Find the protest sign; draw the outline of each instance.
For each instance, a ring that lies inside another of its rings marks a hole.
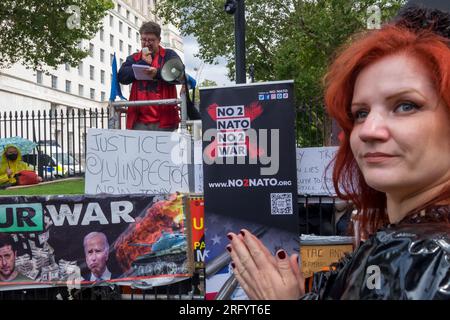
[[[295,240],[298,230],[297,184],[296,174],[295,113],[292,81],[283,81],[226,87],[204,88],[200,89],[203,133],[203,186],[205,202],[205,238],[208,255],[205,254],[206,274],[206,298],[212,299],[224,292],[225,285],[231,274],[230,260],[226,245],[228,244],[227,233],[231,231],[238,233],[241,228],[246,228],[255,234],[274,254],[277,248],[284,247],[290,255],[299,245]],[[233,299],[245,298],[245,294],[239,288],[226,298]]]
[[[165,280],[183,279],[191,275],[193,271],[190,220],[183,195],[172,194],[164,196],[134,195],[118,196],[81,196],[16,197],[0,198],[0,251],[14,256],[9,267],[0,269],[0,290],[14,290],[20,288],[33,288],[71,284],[86,285],[93,285],[104,282],[128,285],[138,282],[150,285],[163,284]]]
[[[195,266],[199,268],[204,267],[205,253],[204,225],[204,201],[203,196],[190,195],[188,199],[189,203],[190,216],[192,221],[192,241],[194,253],[194,260]]]
[[[134,193],[157,194],[166,194],[176,192],[189,192],[188,164],[190,159],[190,144],[187,137],[174,132],[164,132],[148,131],[101,129],[92,128],[88,130],[86,161],[86,173],[85,194],[92,194],[106,193],[111,194],[130,194]]]
[[[297,165],[298,187],[298,195],[315,195],[336,196],[336,195],[332,181],[333,161],[338,149],[337,147],[316,147],[312,148],[297,148]]]

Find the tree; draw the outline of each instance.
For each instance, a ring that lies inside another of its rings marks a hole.
[[[36,70],[44,70],[44,65],[55,67],[64,63],[68,63],[74,66],[81,60],[86,57],[88,53],[78,46],[82,39],[92,39],[98,31],[106,11],[114,7],[112,0],[54,0],[50,1],[34,0],[1,0],[0,5],[1,32],[0,36],[0,67],[7,67],[20,60],[26,67]]]
[[[195,87],[195,92],[191,89],[190,92],[191,98],[194,97],[195,106],[198,108],[199,108],[200,99],[200,95],[199,88],[202,87],[212,87],[217,86],[217,83],[215,81],[207,79],[204,79],[200,84]],[[193,94],[195,93],[195,94],[195,98]]]
[[[217,83],[215,81],[207,79],[203,80],[199,87],[212,87],[217,86]]]
[[[375,4],[379,9],[381,21],[389,21],[406,1],[401,0],[245,0],[246,12],[246,49],[247,65],[254,64],[256,81],[268,81],[288,79],[294,79],[298,119],[298,125],[311,120],[301,107],[307,103],[313,118],[323,119],[323,94],[322,79],[330,61],[336,51],[353,33],[367,29],[368,22],[376,16]],[[193,0],[165,0],[158,3],[156,13],[179,28],[183,35],[192,35],[196,37],[200,47],[198,57],[208,63],[213,63],[216,57],[223,56],[228,60],[229,79],[234,79],[234,18],[223,11],[224,0],[197,1]],[[304,129],[303,135],[299,140],[315,146],[314,139],[323,137],[323,122]]]

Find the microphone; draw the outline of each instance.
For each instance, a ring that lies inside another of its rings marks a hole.
[[[142,47],[142,51],[143,55],[147,55],[146,56],[150,53],[153,60],[154,56],[154,52],[149,50],[149,48],[148,47],[144,47],[143,49]]]

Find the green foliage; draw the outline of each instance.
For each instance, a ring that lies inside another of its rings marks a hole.
[[[306,95],[311,98],[320,93],[320,80],[327,66],[329,58],[336,49],[353,33],[366,28],[366,22],[370,15],[367,10],[372,4],[377,4],[381,10],[383,22],[389,19],[397,12],[404,0],[319,0],[315,1],[297,0],[245,0],[246,12],[246,50],[247,64],[255,64],[255,77],[257,81],[288,79],[295,79],[301,97]],[[195,35],[200,46],[198,57],[208,63],[213,63],[218,56],[227,57],[230,78],[234,80],[234,18],[223,11],[225,0],[198,1],[194,0],[166,0],[158,2],[156,13],[179,28],[183,35]]]
[[[204,79],[200,85],[198,86],[201,87],[212,87],[217,86],[217,83],[215,81],[207,79]]]
[[[43,70],[44,65],[55,67],[64,63],[68,63],[74,66],[88,54],[77,46],[82,39],[92,39],[98,31],[106,11],[114,7],[112,0],[54,0],[50,1],[34,0],[1,0],[0,5],[0,15],[2,30],[0,34],[0,67],[7,67],[14,63],[19,61],[29,68],[36,70]],[[79,12],[70,10],[70,6],[75,6]]]
[[[325,123],[319,123],[324,119],[322,103],[323,99],[322,79],[337,48],[344,44],[353,33],[367,29],[367,23],[373,12],[367,10],[375,4],[381,9],[381,22],[389,21],[406,1],[401,0],[245,0],[246,12],[246,51],[247,65],[253,64],[255,68],[255,81],[268,81],[294,79],[296,100],[298,107],[298,124],[317,118],[319,122],[305,129],[311,131],[304,134],[300,139],[301,143],[317,145],[316,139],[323,139]],[[223,11],[225,0],[210,0],[206,1],[190,0],[165,0],[158,3],[156,13],[174,24],[181,30],[183,35],[194,35],[200,46],[198,57],[209,63],[213,63],[216,57],[222,56],[228,59],[229,78],[234,80],[234,18]],[[304,114],[306,103],[316,108],[307,108],[312,114]]]
[[[207,79],[204,79],[200,84],[195,87],[195,105],[198,107],[200,103],[200,95],[199,88],[202,87],[213,87],[217,86],[217,83],[215,81]],[[193,94],[193,90],[190,90],[190,96],[192,100]]]

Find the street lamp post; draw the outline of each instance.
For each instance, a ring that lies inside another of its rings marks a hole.
[[[246,68],[245,45],[245,4],[244,0],[226,0],[225,7],[225,11],[229,14],[234,14],[235,22],[235,58],[236,80],[236,84],[242,83],[246,83]]]

